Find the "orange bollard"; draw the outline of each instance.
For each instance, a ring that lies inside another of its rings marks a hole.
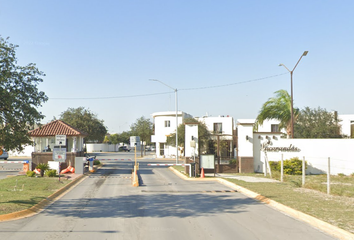
[[[23,172],[25,172],[29,171],[29,164],[28,163],[24,163],[23,166]]]
[[[204,169],[203,167],[201,170],[201,178],[205,178]]]

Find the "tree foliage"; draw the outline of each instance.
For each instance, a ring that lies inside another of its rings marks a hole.
[[[326,110],[319,107],[316,109],[312,109],[308,107],[305,107],[298,116],[297,121],[294,126],[295,137],[298,138],[341,138],[339,121],[334,113],[325,111]]]
[[[27,134],[29,130],[31,130],[34,125],[39,123],[44,117],[44,115],[36,109],[39,107],[48,100],[48,99],[44,92],[38,90],[38,83],[44,82],[43,81],[42,77],[46,75],[43,72],[39,71],[35,64],[30,63],[26,66],[21,66],[17,65],[16,50],[18,46],[8,42],[8,38],[4,39],[0,36],[0,145],[9,150],[15,149],[19,151],[23,150],[22,145],[31,143],[29,136]]]
[[[130,132],[132,136],[138,136],[140,137],[140,141],[145,142],[148,144],[150,143],[151,135],[153,134],[152,127],[153,125],[151,121],[143,116],[136,120],[136,122],[131,125],[131,130]],[[141,148],[141,155],[143,155],[143,148]]]
[[[112,144],[116,144],[123,143],[128,144],[130,143],[130,139],[131,133],[126,131],[123,132],[119,134],[111,134],[110,136],[106,136],[107,138],[107,142],[110,142]]]
[[[97,118],[97,115],[88,110],[83,107],[79,107],[77,108],[69,108],[65,111],[60,114],[60,120],[65,122],[76,128],[89,134],[85,139],[86,142],[103,142],[107,131],[106,127],[104,125],[104,121]]]
[[[198,140],[199,148],[204,148],[208,146],[208,142],[211,138],[211,134],[208,129],[205,123],[199,121],[193,118],[187,118],[183,120],[183,124],[178,125],[178,143],[179,147],[184,147],[185,145],[185,123],[198,123]],[[173,146],[175,146],[176,142],[176,133],[172,133],[167,139],[167,144]]]
[[[291,135],[291,97],[286,90],[279,90],[275,92],[276,96],[268,99],[268,101],[264,103],[256,119],[255,125],[254,127],[256,131],[259,125],[263,125],[264,120],[268,120],[275,119],[280,121],[279,129],[286,129],[288,136]],[[294,120],[296,120],[299,113],[299,109],[294,107]]]

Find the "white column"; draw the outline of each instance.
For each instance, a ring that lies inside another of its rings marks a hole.
[[[72,152],[76,152],[76,137],[73,137],[73,143],[72,148]]]

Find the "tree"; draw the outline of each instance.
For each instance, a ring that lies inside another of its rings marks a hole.
[[[123,132],[119,134],[113,134],[107,137],[107,141],[113,144],[115,144],[124,143],[129,144],[130,140],[131,133],[129,132],[123,131],[125,132]]]
[[[259,125],[263,125],[264,120],[268,120],[275,119],[280,121],[279,129],[286,129],[288,137],[291,135],[291,98],[286,90],[279,90],[275,92],[276,96],[268,99],[268,101],[264,103],[257,117],[255,122],[254,129],[257,130]],[[299,113],[299,109],[294,107],[294,121],[296,120]]]
[[[199,147],[200,149],[205,148],[207,148],[208,144],[208,142],[211,138],[211,135],[205,123],[199,121],[193,118],[187,118],[183,120],[183,123],[178,126],[178,143],[180,147],[184,147],[185,145],[185,125],[184,123],[198,123],[198,141]],[[174,133],[167,137],[167,144],[173,146],[171,145],[175,146],[176,142],[176,133]]]
[[[103,142],[104,139],[107,132],[107,130],[103,123],[104,121],[98,119],[96,114],[94,114],[88,110],[83,107],[79,107],[77,108],[69,108],[65,111],[60,114],[60,120],[61,120],[76,128],[89,134],[85,139],[86,142],[95,141],[99,142]]]
[[[151,121],[143,116],[138,119],[137,119],[135,123],[131,125],[131,132],[132,136],[138,136],[140,137],[140,141],[144,142],[144,140],[147,144],[150,143],[150,139],[152,134],[153,133],[152,128],[153,125]],[[143,156],[143,146],[141,149],[141,156]]]
[[[301,110],[298,116],[297,121],[294,126],[295,137],[298,138],[340,138],[344,137],[340,133],[340,128],[339,121],[337,118],[336,114],[331,112],[327,112],[326,110],[319,107],[316,109],[312,109],[306,106],[305,109]]]
[[[44,115],[36,109],[49,99],[44,92],[38,90],[38,84],[44,80],[40,77],[45,76],[44,72],[39,71],[35,64],[31,63],[26,66],[21,66],[17,65],[17,60],[15,51],[18,46],[8,42],[9,38],[5,39],[0,36],[0,147],[2,146],[6,149],[11,150],[15,149],[19,151],[23,150],[23,145],[32,143],[28,135],[28,131],[32,129],[34,125],[39,123],[44,117]]]

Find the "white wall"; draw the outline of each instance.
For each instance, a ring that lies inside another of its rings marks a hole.
[[[198,124],[186,124],[185,127],[185,157],[189,157],[198,156],[198,148],[199,150],[198,141]],[[192,140],[192,135],[194,138],[194,140],[196,144],[196,146],[195,148],[190,146],[190,144]]]
[[[32,156],[32,152],[34,152],[34,147],[31,145],[22,146],[24,147],[24,150],[20,152],[14,151],[8,151],[9,156],[21,156],[30,157]]]
[[[92,143],[88,143],[86,144],[87,152],[111,152],[118,151],[118,145],[105,143],[100,144]]]
[[[253,155],[253,126],[252,124],[244,123],[238,123],[238,127],[237,125],[238,131],[238,156],[241,157],[252,157]],[[247,139],[248,136],[248,141]]]
[[[309,165],[307,173],[315,174],[326,173],[327,171],[327,164],[329,156],[331,160],[331,174],[335,175],[339,173],[343,173],[347,175],[354,173],[354,139],[291,139],[277,138],[275,139],[271,138],[270,143],[270,147],[287,147],[292,146],[298,148],[300,151],[267,152],[268,160],[271,161],[280,161],[282,153],[284,160],[296,157],[300,159],[305,158]],[[262,139],[254,138],[254,148],[255,172],[264,172],[264,152],[261,151],[261,144],[267,140],[263,137]]]

